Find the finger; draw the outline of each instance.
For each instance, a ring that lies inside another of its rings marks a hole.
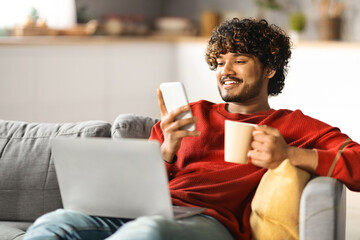
[[[179,116],[181,114],[186,112],[190,110],[190,106],[189,105],[185,105],[183,106],[182,106],[172,111],[168,114],[170,118],[174,121],[178,115]]]
[[[251,163],[256,166],[264,168],[272,168],[269,166],[273,164],[273,163],[269,161],[269,155],[265,153],[261,152],[253,151],[249,151],[248,155],[251,159]]]
[[[279,130],[275,129],[271,128],[273,129],[269,130],[273,132],[271,133],[268,132],[270,131],[264,132],[266,131],[256,130],[255,129],[255,133],[253,135],[253,141],[255,142],[259,142],[268,146],[269,146],[274,143],[275,143],[277,138],[282,135],[277,131]]]
[[[267,147],[270,143],[273,137],[272,135],[269,135],[261,131],[257,131],[257,132],[253,134],[252,143],[257,145],[253,146],[254,150],[256,147],[260,147],[260,145],[264,145],[261,148],[262,151],[266,144]]]
[[[248,157],[251,157],[252,161],[262,161],[260,162],[268,161],[270,155],[266,152],[259,151],[255,150],[252,150],[248,152]]]
[[[273,135],[278,135],[279,133],[278,129],[270,127],[266,125],[257,125],[259,126],[255,126],[255,131],[253,132],[260,131],[261,131],[266,134]]]
[[[190,109],[189,105],[186,105],[172,111],[166,115],[163,116],[161,120],[162,120],[162,124],[161,125],[163,126],[162,129],[167,128],[166,126],[168,126],[177,121],[177,116],[189,110]]]
[[[253,141],[251,144],[252,149],[258,151],[262,152],[266,152],[268,151],[268,147],[262,142],[257,141]]]
[[[248,156],[249,157],[251,158],[251,164],[261,168],[265,167],[266,163],[259,158],[259,155],[261,154],[254,152],[256,151],[249,151]]]
[[[184,130],[180,130],[175,132],[174,132],[171,137],[173,140],[177,140],[181,139],[185,137],[193,136],[196,137],[194,136],[199,136],[202,134],[198,131],[190,131]]]
[[[251,158],[251,164],[252,164],[258,167],[262,167],[263,168],[265,164],[263,162],[253,158]]]
[[[176,121],[171,124],[168,129],[170,131],[175,131],[182,128],[183,127],[187,125],[196,123],[197,119],[196,117],[191,117],[193,118],[181,119]]]
[[[267,135],[264,131],[258,130],[254,130],[253,133],[253,140],[260,140],[266,137]]]
[[[162,94],[161,90],[159,88],[157,89],[158,103],[160,111],[161,117],[162,118],[168,114],[165,104]]]

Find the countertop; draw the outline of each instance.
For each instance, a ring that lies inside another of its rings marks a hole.
[[[207,37],[189,36],[153,35],[147,36],[121,36],[117,37],[107,36],[41,36],[11,37],[13,36],[0,37],[0,46],[9,45],[25,45],[76,45],[80,44],[93,45],[114,44],[123,43],[153,42],[171,42],[175,43],[180,42],[207,43],[208,39]]]
[[[117,37],[103,36],[38,36],[16,37],[8,36],[4,37],[0,37],[0,46],[30,46],[34,45],[38,46],[45,45],[94,45],[115,44],[128,43],[151,42],[185,43],[193,43],[206,44],[210,37],[190,36],[182,36],[160,35],[150,35],[148,36],[121,36]],[[328,41],[330,42],[318,41],[302,41],[298,42],[293,42],[294,47],[322,47],[329,48],[360,48],[360,42]]]

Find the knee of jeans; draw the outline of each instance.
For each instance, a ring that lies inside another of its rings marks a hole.
[[[132,229],[136,230],[137,234],[137,237],[138,235],[140,240],[142,238],[139,236],[149,236],[145,239],[158,240],[164,239],[164,236],[166,236],[167,224],[168,220],[160,216],[143,216],[145,217],[140,217],[133,221],[125,225],[122,230],[126,228],[131,231]]]
[[[37,225],[49,223],[53,224],[66,222],[67,221],[76,215],[79,215],[80,213],[74,211],[62,209],[59,209],[52,212],[47,213],[43,215],[36,220],[33,225],[35,226]]]

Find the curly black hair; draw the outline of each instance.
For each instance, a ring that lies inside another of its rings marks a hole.
[[[275,75],[270,79],[268,89],[268,95],[273,96],[278,95],[282,90],[284,86],[285,76],[287,73],[287,67],[289,59],[291,56],[291,44],[290,39],[284,31],[275,25],[269,25],[266,20],[242,19],[234,18],[234,19],[226,21],[213,30],[212,35],[207,46],[205,58],[211,70],[217,70],[217,58],[220,54],[233,53],[243,53],[252,55],[258,58],[261,63],[271,69],[276,71]]]

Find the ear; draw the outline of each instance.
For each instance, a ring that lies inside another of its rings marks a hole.
[[[270,79],[275,76],[276,70],[274,69],[266,68],[265,71],[265,76],[269,79]]]

